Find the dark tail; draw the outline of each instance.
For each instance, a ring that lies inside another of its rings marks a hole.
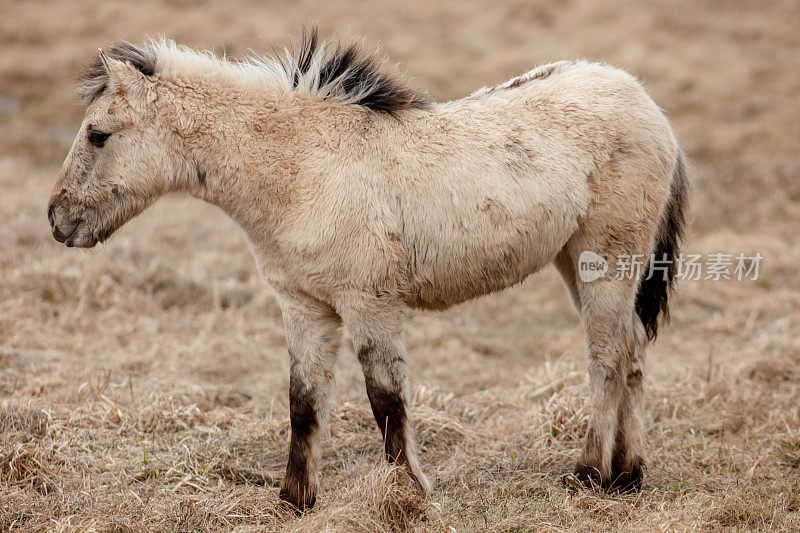
[[[684,154],[679,149],[675,169],[672,176],[669,194],[656,234],[655,244],[652,257],[666,267],[651,272],[652,263],[648,263],[643,275],[636,299],[636,310],[645,328],[648,340],[653,341],[657,336],[660,316],[662,324],[669,321],[669,298],[674,289],[680,243],[685,232],[687,203],[689,194],[689,185]]]

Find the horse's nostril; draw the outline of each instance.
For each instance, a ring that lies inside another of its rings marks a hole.
[[[55,214],[54,216],[55,207],[51,204],[48,209],[48,218],[49,224],[51,231],[55,228]]]

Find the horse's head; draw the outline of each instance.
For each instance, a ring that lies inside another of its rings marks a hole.
[[[106,53],[100,51],[97,59],[84,73],[80,90],[88,106],[83,121],[51,194],[48,210],[49,223],[54,238],[70,247],[91,247],[107,238],[118,228],[147,207],[164,191],[170,159],[164,137],[160,131],[155,108],[156,88],[153,77],[155,59],[142,50],[130,45],[118,45]]]

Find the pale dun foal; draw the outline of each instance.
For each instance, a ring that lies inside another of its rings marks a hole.
[[[290,392],[291,439],[287,469],[280,496],[300,510],[312,506],[316,498],[321,437],[333,395],[335,362],[344,325],[363,369],[367,394],[390,461],[403,465],[422,492],[431,486],[420,466],[409,416],[408,360],[400,335],[405,308],[441,309],[515,284],[552,262],[558,268],[585,325],[592,408],[586,444],[574,472],[585,484],[623,491],[640,488],[643,468],[643,379],[645,344],[656,337],[659,318],[667,315],[687,197],[683,158],[667,120],[633,77],[609,66],[580,61],[551,63],[494,88],[485,88],[457,102],[434,103],[384,71],[357,47],[325,47],[312,32],[296,53],[230,62],[162,40],[139,46],[124,43],[101,53],[84,74],[80,88],[88,110],[52,194],[48,213],[53,237],[69,246],[92,247],[166,193],[183,192],[218,206],[244,229],[261,274],[279,296],[291,361]],[[615,276],[618,258],[638,254],[669,266],[638,277]],[[583,251],[592,251],[608,260],[608,274],[592,282],[582,281],[577,260]]]

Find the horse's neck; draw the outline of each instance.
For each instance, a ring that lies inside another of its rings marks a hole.
[[[295,129],[291,123],[291,114],[273,111],[279,107],[273,102],[238,103],[229,101],[223,106],[207,105],[209,98],[175,106],[178,110],[174,117],[183,141],[182,165],[185,176],[183,191],[219,207],[238,223],[250,235],[256,225],[260,233],[269,230],[277,209],[274,190],[279,186],[284,189],[290,185],[293,150],[287,149],[293,142],[288,133]],[[192,110],[190,116],[178,115],[188,108]],[[274,124],[279,121],[282,126],[276,129]]]

